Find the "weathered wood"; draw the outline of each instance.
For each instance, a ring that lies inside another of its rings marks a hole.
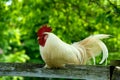
[[[118,66],[116,66],[113,72],[112,79],[113,80],[120,80],[120,67]]]
[[[62,78],[75,79],[96,80],[110,80],[110,75],[109,70],[110,70],[108,66],[89,66],[91,65],[87,66],[79,66],[67,65],[65,68],[61,69],[47,69],[41,68],[44,66],[39,64],[34,64],[18,63],[0,63],[0,76],[17,76],[32,77],[40,77],[55,78]]]
[[[111,66],[110,71],[110,79],[113,80],[120,80],[120,60],[112,60],[110,63]]]

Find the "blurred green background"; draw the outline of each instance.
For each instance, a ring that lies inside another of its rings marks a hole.
[[[39,63],[41,64],[45,63],[43,62],[39,53],[39,47],[36,33],[40,26],[44,24],[49,24],[52,28],[54,33],[64,41],[68,43],[72,43],[81,40],[90,35],[97,34],[109,34],[113,36],[109,39],[103,40],[107,46],[109,50],[108,64],[109,66],[110,60],[116,60],[120,59],[120,0],[0,0],[0,62],[6,62],[33,63]],[[36,80],[41,79],[43,80],[43,78],[34,78],[14,77],[0,77],[0,80]],[[98,62],[100,58],[97,58]]]

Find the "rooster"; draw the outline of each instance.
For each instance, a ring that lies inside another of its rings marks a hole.
[[[75,42],[72,44],[68,44],[64,42],[58,37],[54,34],[52,33],[52,29],[46,25],[42,25],[44,26],[41,26],[37,33],[38,37],[38,40],[40,51],[41,56],[45,63],[46,63],[45,68],[58,68],[65,67],[66,64],[80,65],[84,65],[88,62],[89,62],[91,58],[92,58],[95,65],[95,57],[101,53],[102,51],[103,55],[102,60],[100,62],[101,65],[106,59],[107,62],[108,54],[108,50],[106,46],[101,40],[102,39],[107,38],[110,36],[106,34],[102,34],[94,35],[90,36],[81,41]]]

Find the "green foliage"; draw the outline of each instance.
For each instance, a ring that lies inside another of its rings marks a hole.
[[[22,77],[15,77],[17,76],[11,77],[7,76],[5,77],[1,77],[0,80],[24,80],[24,78]]]
[[[29,58],[26,54],[25,56],[25,51],[23,50],[24,51],[15,52],[15,54],[11,54],[13,53],[7,55],[3,54],[1,54],[0,58],[0,62],[27,62],[25,61],[30,59]]]
[[[109,64],[110,60],[116,59],[120,59],[119,53],[120,51],[120,33],[119,35],[120,27],[119,29],[120,21],[120,4],[119,0],[27,0],[29,1],[23,0],[0,0],[0,62],[28,62],[39,63],[43,63],[39,53],[39,49],[38,45],[36,32],[41,25],[46,24],[50,25],[52,28],[54,33],[58,36],[64,41],[68,43],[72,43],[81,40],[90,35],[97,34],[109,34],[113,36],[109,39],[105,40],[104,41],[108,47],[110,53],[109,55],[108,62]],[[0,80],[9,80],[9,79],[2,77]],[[11,79],[16,80],[16,76],[15,78]],[[99,61],[99,58],[96,60]],[[23,78],[19,79],[22,80]]]

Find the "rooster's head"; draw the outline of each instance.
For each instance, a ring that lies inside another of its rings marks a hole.
[[[38,41],[41,46],[44,46],[48,36],[49,35],[44,33],[47,32],[51,32],[53,30],[51,28],[46,25],[42,25],[44,26],[41,26],[37,33],[38,37]]]

